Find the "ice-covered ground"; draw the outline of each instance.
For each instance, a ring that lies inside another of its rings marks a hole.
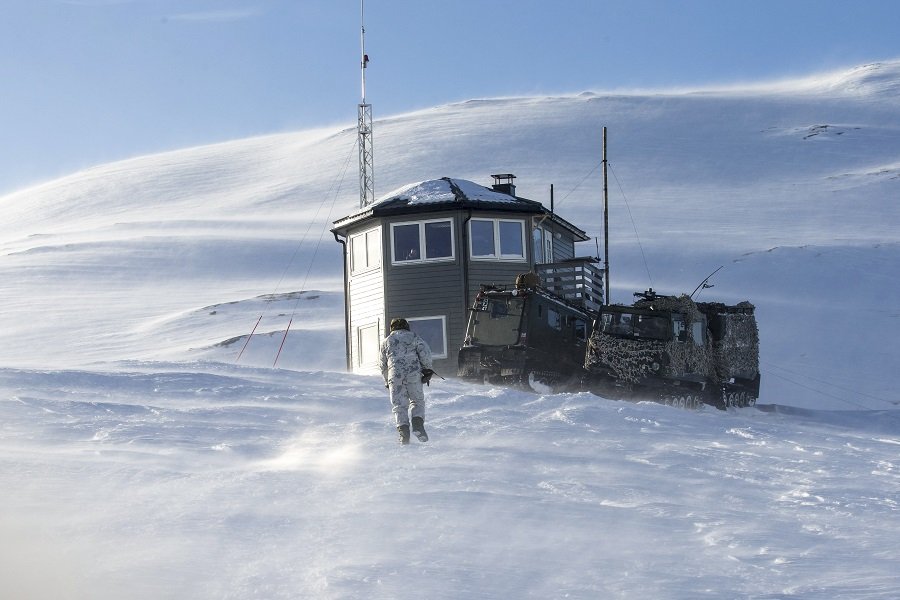
[[[686,411],[658,405],[605,401],[584,393],[545,396],[445,382],[429,389],[431,442],[401,448],[388,421],[383,391],[376,378],[202,364],[133,363],[102,372],[0,370],[2,436],[0,443],[2,574],[4,597],[19,598],[433,598],[894,598],[899,590],[900,414],[896,411]]]
[[[723,412],[615,402],[584,394],[541,395],[439,380],[428,389],[430,443],[399,447],[379,379],[344,373],[341,250],[328,231],[332,221],[357,209],[353,128],[268,136],[103,165],[0,198],[0,588],[4,598],[443,598],[897,598],[900,545],[900,416],[894,374],[900,361],[900,95],[900,63],[890,62],[789,82],[738,89],[479,100],[376,120],[376,185],[384,191],[442,175],[490,183],[489,173],[515,172],[520,196],[547,201],[554,182],[557,212],[595,235],[599,233],[599,127],[610,126],[613,301],[650,286],[663,293],[689,292],[716,267],[724,265],[700,299],[752,300],[760,323],[763,387],[760,408]],[[291,328],[276,367],[272,368],[288,322]]]

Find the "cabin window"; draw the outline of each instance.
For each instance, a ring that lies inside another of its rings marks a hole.
[[[534,228],[532,234],[533,244],[534,262],[537,264],[544,263],[543,241],[542,230],[539,228]]]
[[[426,259],[448,258],[453,256],[452,231],[452,222],[448,220],[444,221],[427,222],[424,224],[425,236],[425,255]]]
[[[454,260],[453,227],[451,219],[416,222],[397,223],[391,224],[392,251],[392,264],[420,263],[426,261]]]
[[[498,224],[499,233],[500,251],[501,258],[506,257],[524,258],[523,223],[516,221],[499,221]]]
[[[380,351],[380,340],[378,322],[365,325],[357,328],[358,356],[357,363],[359,367],[368,366],[374,366],[378,364]]]
[[[352,274],[380,267],[381,261],[381,237],[379,228],[373,229],[350,237],[351,269]]]
[[[408,318],[410,329],[420,336],[429,346],[432,353],[432,357],[436,359],[447,358],[447,351],[446,316],[432,316],[430,317],[424,317]]]
[[[484,220],[470,220],[471,240],[471,253],[474,258],[490,258],[495,256],[495,240],[493,222]]]
[[[525,228],[524,221],[520,220],[492,219],[471,219],[469,224],[470,238],[470,253],[473,259],[488,260],[506,260],[521,261],[525,260]]]
[[[535,227],[533,230],[533,243],[534,261],[536,264],[545,263],[554,263],[553,246],[553,237],[550,231],[541,227]]]

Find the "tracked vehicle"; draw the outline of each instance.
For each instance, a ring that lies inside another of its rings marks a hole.
[[[539,277],[513,289],[483,286],[471,310],[464,344],[459,353],[458,376],[488,383],[530,388],[540,391],[588,390],[606,398],[654,401],[691,408],[707,404],[720,408],[753,406],[759,395],[759,338],[754,306],[747,301],[732,305],[715,302],[694,302],[693,297],[721,267],[705,278],[690,296],[660,296],[651,289],[635,295],[638,299],[630,306],[609,303],[610,289],[606,131],[603,127],[604,256],[603,278],[606,289],[595,296],[603,299],[580,307],[541,287]]]
[[[486,383],[526,388],[545,393],[578,388],[580,384],[590,326],[596,315],[537,285],[537,281],[520,282],[513,288],[502,286],[482,286],[471,309],[464,343],[459,352],[458,377]]]
[[[592,328],[584,364],[586,388],[601,396],[618,399],[649,400],[685,407],[697,407],[705,403],[719,408],[752,406],[759,395],[758,331],[752,303],[744,302],[731,306],[720,303],[696,302],[686,295],[676,297],[658,295],[652,290],[634,295],[639,298],[633,305],[603,305]]]

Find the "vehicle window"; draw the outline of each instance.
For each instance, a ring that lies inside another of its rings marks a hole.
[[[497,301],[493,301],[489,303],[490,311],[490,318],[495,319],[507,316],[509,311],[508,303],[504,302]]]
[[[586,321],[582,319],[576,318],[574,321],[574,329],[575,339],[578,341],[585,342],[587,339],[587,326]]]
[[[673,338],[678,341],[686,341],[686,330],[682,315],[673,315],[672,328]]]
[[[663,340],[668,339],[668,318],[642,314],[622,313],[602,313],[600,323],[601,331],[610,334],[638,338]]]
[[[548,323],[550,327],[558,331],[562,329],[562,321],[560,313],[554,309],[550,308],[548,311]]]
[[[633,335],[632,316],[630,313],[604,313],[602,316],[602,332],[617,335]]]
[[[707,322],[709,332],[712,340],[715,341],[721,341],[726,337],[728,330],[728,323],[727,319],[720,315],[712,315]]]
[[[663,340],[667,338],[667,320],[663,317],[658,317],[647,315],[635,315],[634,320],[635,335],[642,338],[657,339]]]
[[[692,322],[692,334],[695,345],[701,346],[705,345],[705,338],[704,334],[705,326],[705,321],[701,320]]]
[[[517,343],[518,339],[524,301],[520,298],[491,298],[480,304],[473,312],[473,317],[470,322],[471,330],[468,335],[474,343],[489,345],[509,345]]]

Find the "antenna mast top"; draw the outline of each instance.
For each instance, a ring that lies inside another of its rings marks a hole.
[[[361,102],[358,106],[358,136],[359,160],[360,209],[375,201],[374,188],[374,166],[372,136],[372,106],[366,102],[366,70],[369,59],[365,49],[364,0],[361,1]]]
[[[361,103],[366,104],[366,84],[365,71],[368,61],[368,57],[365,50],[365,37],[364,14],[364,0],[361,0]]]

